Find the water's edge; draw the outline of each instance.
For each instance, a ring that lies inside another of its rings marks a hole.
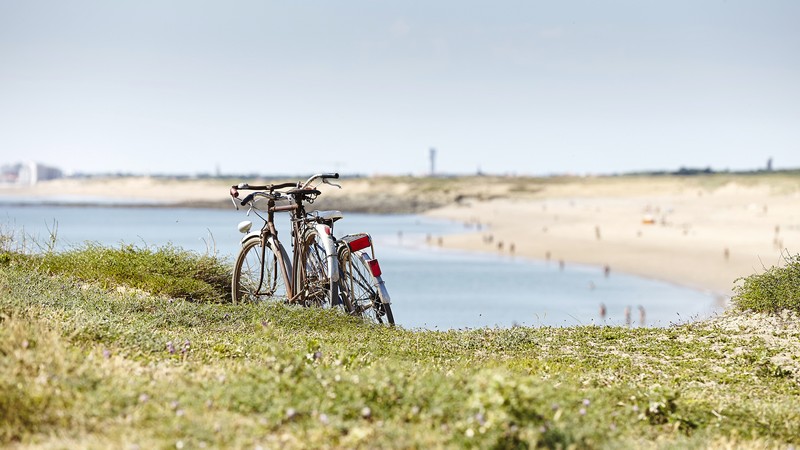
[[[398,323],[407,328],[441,329],[523,325],[561,326],[595,324],[639,324],[639,307],[646,311],[646,326],[664,326],[696,316],[704,316],[714,310],[714,298],[706,293],[654,280],[617,273],[605,278],[600,267],[572,264],[562,271],[552,262],[458,250],[447,250],[425,244],[427,236],[444,236],[466,232],[461,223],[416,215],[348,214],[335,225],[337,236],[366,230],[374,236],[377,254],[385,273],[385,279],[393,299],[393,310]],[[211,250],[219,256],[231,258],[237,251],[241,236],[235,228],[238,222],[247,218],[244,211],[197,208],[137,207],[24,205],[4,207],[0,224],[47,238],[55,220],[61,248],[91,241],[106,245],[115,245],[123,242],[156,246],[168,243],[203,253]],[[598,313],[601,306],[608,312],[603,319]],[[258,224],[258,218],[251,215],[249,219]]]

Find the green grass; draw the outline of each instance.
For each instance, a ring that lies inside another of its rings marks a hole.
[[[778,313],[784,310],[790,310],[800,314],[800,255],[787,255],[784,259],[784,265],[771,267],[761,274],[754,275],[741,279],[739,284],[735,287],[735,295],[732,300],[736,307],[742,310],[750,310],[758,312]]]
[[[116,282],[131,286],[123,273],[114,278],[101,248],[90,247],[60,255],[29,257],[9,252],[0,257],[0,446],[78,448],[442,448],[623,448],[779,448],[800,443],[800,320],[788,310],[776,315],[734,312],[712,320],[662,329],[609,327],[528,328],[428,331],[381,328],[327,310],[295,308],[275,304],[237,305],[217,301],[227,288],[209,283],[218,295],[201,296],[190,292],[178,299],[145,282],[134,289],[115,289]],[[179,275],[209,264],[220,271],[225,265],[176,250],[136,250],[132,268],[153,270],[174,256]],[[402,321],[402,302],[395,305]]]
[[[140,290],[157,295],[164,295],[179,299],[203,301],[230,301],[230,269],[221,261],[212,256],[194,253],[171,246],[156,248],[141,247],[128,244],[115,248],[105,247],[92,243],[88,243],[64,252],[47,251],[40,254],[0,253],[0,264],[13,258],[17,264],[42,273],[67,275],[84,282],[95,283],[105,289],[120,287]]]

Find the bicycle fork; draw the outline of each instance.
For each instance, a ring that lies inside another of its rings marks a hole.
[[[266,259],[266,249],[268,245],[277,257],[275,262],[277,266],[276,269],[281,271],[285,286],[287,297],[291,299],[293,295],[292,274],[292,264],[286,251],[282,244],[277,240],[276,235],[264,229],[258,234],[253,233],[249,234],[242,239],[242,243],[254,236],[258,236],[260,240],[260,247],[261,253],[260,257],[261,263],[261,268],[258,285],[256,292],[261,292],[264,282],[265,271],[269,263]],[[275,278],[279,275],[275,273]],[[271,290],[275,286],[270,286]]]

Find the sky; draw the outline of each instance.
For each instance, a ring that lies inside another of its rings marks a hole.
[[[548,174],[599,174],[692,167],[737,170],[762,168],[771,157],[776,168],[800,168],[800,2],[793,0],[675,0],[453,1],[300,1],[236,0],[221,2],[194,0],[0,0],[0,163],[35,160],[71,172],[124,172],[142,174],[260,173],[271,174],[337,171],[347,174],[425,174],[429,169],[429,149],[436,148],[436,170],[445,173]]]

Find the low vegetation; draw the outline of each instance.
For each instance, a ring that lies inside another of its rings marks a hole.
[[[116,248],[104,247],[90,242],[82,246],[62,252],[49,251],[33,255],[17,253],[15,259],[19,265],[44,274],[56,274],[68,276],[80,281],[95,284],[104,289],[123,288],[139,290],[156,295],[162,295],[178,299],[211,302],[230,301],[230,269],[213,256],[199,254],[170,246],[161,247],[156,249],[128,244]],[[7,251],[5,258],[9,260],[14,254]]]
[[[101,248],[91,246],[65,253],[34,256],[0,251],[0,446],[78,448],[434,448],[438,447],[561,448],[781,448],[800,444],[800,321],[796,312],[785,309],[776,313],[733,311],[711,320],[658,329],[590,326],[430,331],[381,328],[329,310],[293,308],[275,304],[233,305],[224,301],[226,263],[172,249]],[[202,281],[202,287],[186,284],[177,292],[167,288],[185,277]]]
[[[787,255],[784,259],[784,264],[780,266],[775,266],[768,269],[762,274],[752,276],[742,279],[736,287],[733,303],[740,309],[771,313],[779,313],[784,310],[790,310],[800,314],[800,255]]]
[[[320,208],[332,208],[363,212],[392,213],[418,212],[466,201],[483,201],[500,198],[513,199],[541,199],[551,197],[572,197],[579,191],[583,196],[636,195],[645,192],[660,194],[681,189],[703,192],[711,192],[728,185],[755,186],[764,185],[777,194],[788,194],[800,191],[800,172],[793,171],[737,173],[720,172],[714,173],[699,172],[694,174],[679,172],[652,173],[609,176],[558,176],[536,177],[498,176],[383,177],[376,177],[345,181],[345,189],[326,191],[319,201]],[[363,195],[364,188],[370,192],[369,196]]]

